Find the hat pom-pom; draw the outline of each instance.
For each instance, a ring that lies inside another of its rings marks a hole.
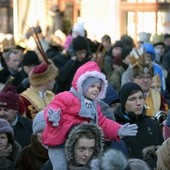
[[[34,75],[35,74],[39,74],[45,72],[48,68],[48,64],[44,63],[40,63],[42,64],[36,66],[33,70]]]

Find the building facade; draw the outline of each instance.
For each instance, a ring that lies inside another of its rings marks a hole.
[[[170,33],[170,0],[23,0],[0,0],[0,14],[1,18],[0,27],[0,33],[9,33],[14,34],[15,40],[19,40],[23,36],[24,36],[28,29],[33,26],[40,25],[43,31],[43,34],[46,35],[48,31],[52,33],[57,29],[62,29],[66,34],[69,27],[75,23],[78,19],[83,21],[86,29],[88,33],[88,37],[100,41],[101,37],[105,34],[107,34],[111,36],[113,42],[120,38],[121,35],[128,34],[137,42],[139,38],[139,33],[144,31],[153,34],[151,35],[158,34]]]

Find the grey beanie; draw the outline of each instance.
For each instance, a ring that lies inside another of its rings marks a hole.
[[[43,111],[39,112],[38,112],[35,117],[33,121],[32,130],[33,128],[33,134],[35,135],[39,132],[43,130],[45,128],[45,124],[44,113]]]
[[[4,119],[0,119],[0,134],[4,134],[2,133],[7,134],[9,142],[12,143],[13,143],[14,137],[14,132],[11,126],[8,121]]]
[[[102,83],[102,80],[98,79],[100,78],[93,77],[89,77],[83,82],[82,87],[83,92],[82,90],[82,92],[85,97],[86,95],[86,94],[89,88],[95,83]]]

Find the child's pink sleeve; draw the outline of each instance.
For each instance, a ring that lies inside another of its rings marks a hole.
[[[98,122],[99,126],[101,126],[103,130],[105,138],[112,140],[119,140],[118,131],[121,125],[122,124],[120,124],[115,121],[108,119],[102,114],[101,109],[98,113]]]

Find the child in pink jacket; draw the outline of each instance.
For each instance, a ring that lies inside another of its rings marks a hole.
[[[68,133],[72,127],[83,122],[92,122],[100,126],[104,133],[105,138],[112,140],[119,140],[119,137],[128,136],[135,136],[137,132],[137,124],[129,125],[130,124],[121,125],[113,121],[108,119],[102,114],[100,106],[97,104],[97,100],[103,99],[105,96],[107,85],[107,81],[105,75],[101,73],[99,68],[97,64],[93,61],[89,61],[80,67],[75,74],[72,83],[72,87],[70,91],[67,91],[57,94],[54,99],[45,110],[45,114],[46,126],[43,133],[43,142],[48,148],[49,152],[49,156],[53,166],[53,169],[59,169],[62,163],[65,164],[63,160],[64,160],[64,148],[60,147],[65,143]],[[67,169],[67,167],[63,168],[63,165],[61,169]],[[59,156],[56,158],[57,154]],[[55,162],[59,162],[58,164]]]

